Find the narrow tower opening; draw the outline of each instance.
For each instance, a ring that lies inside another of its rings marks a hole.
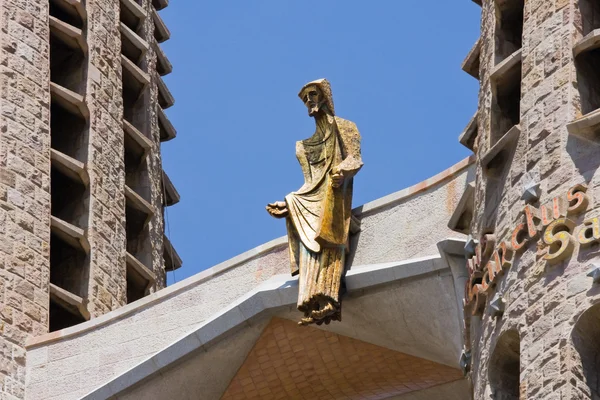
[[[139,261],[146,266],[150,265],[151,257],[151,244],[149,238],[147,222],[148,215],[138,210],[134,206],[126,205],[126,220],[127,252],[134,256]]]
[[[87,121],[89,114],[84,97],[86,86],[86,67],[87,47],[83,30],[85,22],[80,13],[82,4],[77,2],[50,0],[49,5],[51,106],[50,110],[51,172],[50,179],[51,201],[50,276],[50,300],[49,321],[50,331],[62,329],[84,321],[89,316],[84,305],[86,296],[89,271],[89,245],[85,231],[88,215],[88,188],[89,178],[85,165],[87,154]]]
[[[491,146],[499,140],[514,126],[520,123],[521,80],[521,62],[518,61],[501,75],[495,78],[493,83],[494,93],[492,102],[491,141]]]
[[[146,91],[144,86],[135,80],[135,78],[124,69],[123,72],[123,97],[124,119],[130,123],[141,132],[145,134],[147,121],[146,116]]]
[[[146,17],[146,13],[142,6],[142,0],[121,0],[120,9],[120,20],[130,29],[135,33],[140,34],[143,28],[143,22]]]
[[[85,282],[85,270],[82,266],[85,264],[86,254],[80,249],[73,246],[57,234],[51,234],[51,259],[50,282],[59,287],[82,298],[86,291]]]
[[[86,121],[81,115],[77,115],[67,110],[61,105],[53,101],[51,104],[51,147],[56,150],[80,161],[84,161],[87,153],[85,137]]]
[[[86,204],[86,187],[80,182],[78,182],[67,176],[57,168],[51,168],[51,195],[52,199],[51,206],[51,214],[56,217],[62,220],[78,227],[84,227],[87,216]]]
[[[600,2],[597,0],[579,0],[579,9],[581,16],[581,25],[583,36],[586,36],[593,31],[600,28]]]
[[[600,49],[594,49],[592,50],[583,52],[577,56],[576,61],[578,84],[581,102],[581,113],[584,115],[592,112],[600,108]]]
[[[149,231],[148,222],[149,216],[129,202],[126,206],[126,234],[128,258],[127,265],[127,302],[129,303],[137,300],[145,296],[150,282],[148,278],[151,273],[148,267],[152,265],[152,248]]]
[[[81,323],[86,321],[82,316],[70,311],[62,306],[59,302],[54,300],[51,297],[50,302],[50,307],[49,311],[50,315],[49,324],[49,331],[52,332],[70,327]]]
[[[520,339],[517,330],[511,330],[506,332],[499,338],[489,362],[489,383],[492,390],[492,398],[496,400],[519,400],[520,382]]]
[[[141,67],[142,63],[143,57],[148,48],[147,43],[136,34],[123,24],[121,27],[121,48],[122,54],[135,64],[136,66]]]
[[[147,160],[130,148],[125,147],[125,166],[126,180],[125,182],[128,187],[141,196],[144,200],[149,201],[150,199],[150,187],[147,164]]]
[[[596,305],[584,312],[577,322],[572,332],[572,338],[573,344],[579,356],[580,363],[575,363],[575,367],[579,370],[574,376],[582,378],[585,384],[590,390],[591,394],[590,399],[595,399],[600,398],[600,341],[597,340],[600,335],[600,305]]]
[[[51,81],[74,92],[81,94],[84,90],[85,55],[79,46],[77,39],[66,36],[63,32],[57,29],[51,29],[50,42],[50,67]]]
[[[495,37],[496,51],[496,63],[499,63],[521,48],[522,44],[524,12],[524,0],[496,0],[496,33]]]
[[[64,0],[49,0],[49,15],[58,19],[62,21],[79,29],[83,29],[83,20],[81,16],[74,7],[69,6],[69,2],[65,2]]]
[[[138,300],[146,296],[147,292],[146,290],[147,282],[141,275],[134,270],[128,269],[126,278],[127,288],[127,302],[128,304]]]

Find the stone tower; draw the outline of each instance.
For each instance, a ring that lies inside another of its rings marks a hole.
[[[472,384],[474,399],[596,399],[600,394],[600,290],[600,170],[600,2],[596,0],[482,0],[481,36],[462,67],[480,81],[479,110],[459,140],[476,153],[477,176],[465,193],[452,222],[452,228],[470,235],[465,248],[469,278],[465,290],[465,350],[461,361]]]
[[[176,133],[164,111],[175,102],[161,77],[171,72],[172,66],[158,44],[169,38],[169,32],[157,11],[168,5],[168,0],[9,0],[0,2],[0,371],[0,398],[22,398],[25,378],[24,344],[28,338],[71,326],[123,306],[165,286],[165,271],[180,267],[181,261],[164,235],[163,208],[178,202],[179,196],[162,168],[160,144],[175,137]]]

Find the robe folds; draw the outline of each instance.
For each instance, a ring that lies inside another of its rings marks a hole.
[[[317,131],[313,137],[296,143],[296,154],[304,175],[305,183],[298,191],[289,194],[285,199],[289,214],[287,221],[288,237],[292,275],[300,274],[299,285],[298,309],[305,312],[319,308],[326,301],[330,301],[339,308],[339,294],[341,278],[344,271],[345,254],[348,249],[348,238],[351,215],[353,177],[362,166],[360,151],[360,136],[355,124],[339,117],[327,116],[317,126]],[[340,187],[334,188],[331,184],[332,170],[337,167],[342,173],[345,179]]]

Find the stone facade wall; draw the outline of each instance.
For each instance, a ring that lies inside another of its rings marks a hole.
[[[23,398],[25,387],[25,352],[24,345],[27,338],[47,333],[48,323],[48,299],[50,220],[50,151],[49,110],[50,98],[49,85],[48,2],[7,0],[0,3],[0,246],[0,397],[4,399]]]
[[[591,204],[586,213],[569,216],[578,227],[585,219],[598,216],[600,203],[600,149],[597,141],[585,139],[569,133],[567,125],[582,115],[576,66],[573,54],[574,45],[582,38],[582,24],[578,4],[584,0],[525,0],[520,109],[521,132],[515,147],[505,161],[505,172],[495,179],[487,176],[482,162],[490,146],[494,92],[490,78],[495,66],[495,39],[498,15],[496,3],[509,3],[505,1],[484,0],[482,6],[480,75],[479,128],[475,201],[475,213],[472,224],[472,235],[477,238],[486,233],[494,233],[497,242],[510,240],[515,227],[526,220],[523,211],[526,203],[520,198],[529,183],[541,183],[541,197],[535,207],[551,202],[557,196],[564,198],[569,188],[581,183],[587,184]],[[592,399],[572,344],[571,335],[578,316],[600,300],[600,292],[586,275],[591,262],[598,260],[599,248],[597,242],[586,248],[576,245],[572,255],[559,264],[551,265],[544,258],[549,249],[538,237],[529,240],[524,251],[515,255],[512,266],[489,292],[483,314],[479,317],[466,317],[471,326],[472,363],[470,376],[473,382],[475,399],[503,398],[508,399]],[[511,332],[518,332],[519,343],[512,347],[518,349],[518,388],[516,397],[493,385],[500,368],[510,369],[511,351],[505,350],[514,337]],[[490,311],[490,299],[500,292],[507,301],[503,317],[494,319]],[[577,234],[570,228],[569,235]]]

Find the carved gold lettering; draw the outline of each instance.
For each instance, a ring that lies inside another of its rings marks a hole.
[[[579,184],[572,187],[565,196],[553,198],[551,203],[543,205],[538,208],[528,205],[524,207],[525,221],[518,224],[512,232],[510,240],[497,243],[494,234],[484,234],[475,249],[475,254],[467,262],[469,278],[465,286],[465,306],[471,306],[473,315],[482,315],[488,297],[497,284],[500,277],[512,266],[515,255],[524,251],[531,240],[536,240],[542,233],[542,241],[547,247],[547,251],[543,258],[550,263],[558,263],[571,256],[577,243],[587,246],[593,243],[600,243],[600,217],[586,219],[576,231],[574,220],[569,217],[585,212],[589,208],[591,200],[587,193],[588,187],[584,184]]]
[[[501,242],[499,246],[496,250],[494,254],[495,263],[499,266],[499,271],[503,271],[510,268],[512,265],[513,250],[512,250],[507,242]]]
[[[522,238],[527,231],[525,223],[519,223],[514,230],[511,237],[511,247],[515,252],[519,253],[523,251],[527,242],[527,238]]]
[[[538,224],[541,220],[540,218],[539,211],[534,207],[530,205],[527,205],[524,210],[526,218],[527,226],[527,232],[530,239],[535,239],[539,233],[539,229]]]
[[[578,233],[578,242],[583,246],[587,246],[600,241],[600,219],[597,217],[585,220]]]
[[[546,229],[543,236],[544,243],[548,245],[548,251],[544,258],[546,260],[551,263],[556,263],[561,261],[568,257],[572,254],[575,244],[575,240],[571,234],[575,225],[573,221],[567,218],[559,218],[552,222]]]
[[[542,205],[540,209],[541,218],[541,222],[544,227],[548,226],[554,219],[554,217],[552,213],[552,210],[546,205]]]
[[[569,206],[567,210],[569,214],[575,215],[586,211],[588,207],[589,203],[589,196],[586,194],[587,190],[587,186],[584,184],[577,184],[568,191],[567,195],[567,199],[569,203]]]

